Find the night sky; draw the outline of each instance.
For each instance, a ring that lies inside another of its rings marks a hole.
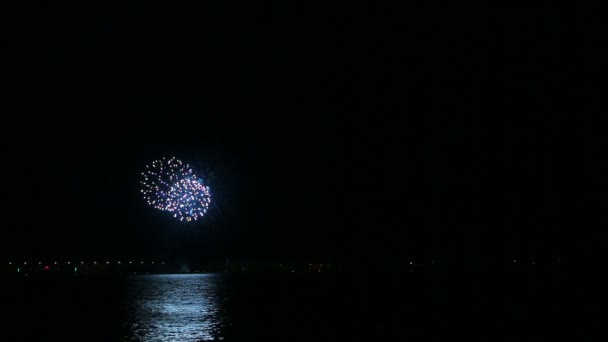
[[[593,76],[601,58],[594,53],[597,21],[570,9],[554,7],[490,10],[484,16],[471,9],[313,7],[277,2],[151,4],[146,1],[123,1],[118,5],[88,2],[74,7],[55,2],[36,2],[3,12],[1,96],[2,257],[133,257],[182,256],[215,260],[227,257],[343,261],[434,259],[494,262],[513,257],[551,258],[587,249],[590,213],[601,213],[602,204],[605,134],[585,117],[597,109],[590,98],[600,93]],[[145,204],[139,194],[139,174],[148,162],[163,156],[175,156],[215,175],[214,193],[218,206],[204,223],[184,225]]]

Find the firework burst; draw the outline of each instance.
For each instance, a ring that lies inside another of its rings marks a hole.
[[[144,199],[150,205],[161,210],[165,210],[170,202],[169,197],[169,192],[174,184],[180,180],[194,176],[193,171],[189,164],[183,162],[174,157],[169,159],[165,158],[153,161],[150,165],[146,165],[146,171],[141,173],[142,179],[140,183],[142,187],[141,192]]]
[[[209,187],[203,184],[202,179],[184,178],[175,182],[168,193],[166,210],[173,213],[173,217],[178,218],[182,221],[185,220],[189,222],[201,218],[207,213],[211,200],[209,189]]]

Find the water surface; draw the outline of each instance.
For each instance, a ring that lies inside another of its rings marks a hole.
[[[233,275],[212,274],[146,275],[111,277],[6,278],[2,293],[3,335],[7,341],[75,340],[80,341],[382,341],[443,341],[476,336],[486,340],[543,340],[547,338],[575,340],[586,334],[576,317],[588,317],[572,298],[575,287],[554,274],[522,273],[488,275],[479,273],[444,275],[352,273],[343,274],[279,274]]]

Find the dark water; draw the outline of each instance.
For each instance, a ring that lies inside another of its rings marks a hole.
[[[576,297],[569,292],[575,289],[554,276],[522,275],[492,279],[471,274],[466,277],[429,277],[417,274],[390,276],[378,274],[239,275],[188,274],[184,275],[158,275],[106,278],[8,279],[3,297],[3,335],[10,341],[26,340],[147,341],[320,341],[376,341],[380,340],[419,341],[433,340],[442,341],[465,337],[497,341],[579,340],[588,335],[584,327],[572,318],[584,313],[576,310]],[[502,286],[493,286],[492,282],[499,279]]]
[[[127,316],[125,320],[126,336],[134,340],[165,341],[170,340],[193,341],[221,339],[227,329],[227,315],[222,311],[225,304],[225,297],[222,292],[225,280],[219,275],[187,275],[158,275],[135,277],[131,280],[127,305]]]

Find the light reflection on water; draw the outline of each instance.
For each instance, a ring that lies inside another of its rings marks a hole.
[[[219,275],[207,274],[161,275],[137,276],[132,279],[126,327],[129,333],[129,338],[134,341],[198,341],[221,340],[222,317],[221,312],[221,301],[219,292],[223,278]]]

